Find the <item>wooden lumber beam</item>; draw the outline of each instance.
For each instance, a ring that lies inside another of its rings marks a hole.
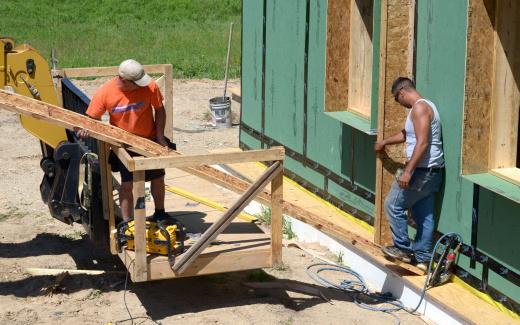
[[[271,258],[272,266],[275,267],[282,264],[282,255],[283,225],[283,215],[282,211],[283,197],[283,166],[278,173],[273,179],[271,183]]]
[[[164,65],[164,81],[165,79],[164,86],[164,106],[166,113],[166,121],[165,126],[164,135],[170,139],[174,138],[173,137],[173,70],[172,65]]]
[[[491,169],[489,172],[494,175],[514,184],[515,184],[520,187],[520,170],[519,168],[511,167],[512,168],[507,168]]]
[[[112,150],[123,164],[128,170],[129,171],[134,171],[135,169],[135,165],[134,158],[132,158],[126,149],[120,147],[116,147],[112,149]]]
[[[134,234],[135,250],[135,261],[134,259],[135,266],[132,280],[136,282],[148,281],[148,276],[147,253],[146,248],[147,244],[146,239],[146,224],[145,226],[146,219],[145,188],[145,171],[135,171],[133,177],[133,185],[135,206],[134,209],[134,222],[135,230]]]
[[[490,126],[490,143],[489,147],[490,153],[489,169],[506,168],[516,167],[517,158],[518,136],[519,131],[520,97],[520,57],[519,53],[520,49],[520,2],[516,0],[502,0],[496,2],[494,53],[494,72]]]
[[[399,76],[412,76],[413,54],[409,52],[413,49],[414,12],[413,8],[415,1],[409,0],[383,0],[381,4],[382,16],[381,20],[380,65],[380,77],[378,117],[378,141],[389,137],[400,131],[404,126],[406,118],[406,112],[395,101],[390,89],[393,81]],[[391,233],[384,210],[384,199],[390,190],[394,177],[394,172],[406,159],[403,153],[403,145],[387,146],[385,154],[378,154],[378,159],[376,163],[376,179],[375,226],[374,241],[380,245],[392,245]]]
[[[285,152],[283,147],[275,147],[265,150],[256,150],[233,152],[217,153],[213,153],[197,155],[174,155],[158,157],[134,157],[134,170],[143,170],[163,168],[173,168],[188,167],[204,165],[220,164],[265,161],[279,161],[284,159]]]
[[[118,66],[112,66],[108,67],[97,67],[75,68],[66,68],[59,70],[57,70],[60,75],[65,74],[69,78],[91,77],[95,77],[114,76],[118,75]],[[168,64],[155,64],[153,65],[143,65],[145,72],[149,74],[158,74],[165,73],[165,69],[169,66],[172,66]]]
[[[113,255],[117,255],[116,240],[115,235],[116,237],[115,217],[113,195],[113,188],[111,167],[108,161],[110,150],[109,144],[98,140],[99,154],[99,163],[101,167],[100,172],[102,194],[103,210],[103,215],[105,219],[108,219],[109,229],[109,239],[110,251]]]
[[[83,128],[88,130],[91,137],[95,138],[119,147],[132,146],[140,149],[148,156],[166,155],[168,151],[166,148],[150,140],[138,136],[114,126],[95,120],[83,115],[70,111],[60,107],[17,94],[13,94],[0,90],[0,109],[4,109],[9,111],[28,116],[41,120],[72,130],[76,128]]]
[[[176,273],[182,274],[210,243],[216,239],[216,238],[232,221],[254,198],[273,178],[277,176],[283,171],[283,167],[280,162],[276,162],[266,170],[258,180],[250,186],[246,192],[236,201],[224,215],[209,228],[204,233],[199,240],[196,241],[182,256],[175,264],[172,270]]]
[[[94,275],[115,274],[124,274],[124,271],[117,271],[95,270],[73,269],[62,269],[40,268],[26,268],[25,271],[27,273],[34,276],[54,276],[59,275],[63,273],[67,273],[71,275]]]

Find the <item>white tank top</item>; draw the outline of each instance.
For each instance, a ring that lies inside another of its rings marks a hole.
[[[413,124],[411,120],[411,113],[417,103],[423,101],[427,103],[431,108],[434,114],[430,127],[430,135],[427,148],[421,160],[416,167],[444,167],[444,160],[442,147],[441,130],[441,123],[438,111],[434,103],[426,99],[418,99],[408,114],[405,125],[406,139],[406,152],[407,160],[410,160],[417,141]]]

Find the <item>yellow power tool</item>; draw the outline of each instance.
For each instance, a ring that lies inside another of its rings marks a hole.
[[[184,251],[184,242],[186,238],[186,228],[174,218],[168,218],[160,221],[156,221],[151,218],[147,218],[145,223],[146,227],[146,249],[147,253],[159,254],[168,256],[170,265],[173,266],[174,256],[180,254]],[[126,244],[127,249],[134,250],[135,248],[134,236],[135,230],[135,223],[133,219],[131,220],[122,222],[118,226],[118,237],[117,239],[119,251]]]

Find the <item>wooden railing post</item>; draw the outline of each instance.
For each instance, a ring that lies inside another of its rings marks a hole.
[[[98,141],[99,147],[99,163],[101,167],[100,169],[101,185],[102,193],[103,213],[104,217],[108,219],[109,227],[109,239],[110,251],[113,255],[117,255],[116,241],[114,208],[112,175],[111,171],[111,167],[108,161],[108,156],[110,152],[110,145],[107,143],[102,141]]]
[[[132,280],[137,282],[146,281],[148,277],[148,271],[146,246],[145,223],[146,216],[145,201],[145,171],[135,171],[133,174],[133,189],[135,206],[134,211],[134,239],[135,247],[134,276]]]
[[[282,264],[282,255],[283,225],[283,215],[282,211],[283,199],[283,165],[278,174],[273,179],[271,183],[271,236],[272,262],[273,268]]]
[[[173,70],[172,65],[164,65],[164,87],[165,91],[164,96],[164,106],[166,113],[166,122],[164,134],[168,138],[172,139],[173,135]]]

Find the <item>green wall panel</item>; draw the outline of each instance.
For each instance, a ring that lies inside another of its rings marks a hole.
[[[520,248],[517,237],[520,232],[520,205],[516,204],[512,204],[513,202],[488,190],[481,188],[480,192],[478,230],[478,248],[485,253],[494,258],[505,263],[518,272],[520,271]]]
[[[349,205],[355,208],[364,212],[369,215],[374,216],[374,212],[375,206],[371,203],[347,190],[335,183],[329,180],[328,186],[328,190],[330,194],[340,199]]]
[[[370,125],[372,130],[377,130],[378,126],[378,114],[379,96],[380,54],[381,19],[381,0],[374,0],[373,11],[374,9],[373,18],[373,42],[372,83],[371,111]]]
[[[349,181],[352,174],[352,163],[354,163],[354,180],[355,184],[370,191],[374,192],[375,186],[375,155],[373,151],[373,144],[375,137],[364,134],[345,124],[324,114],[325,67],[326,59],[326,32],[327,0],[311,1],[310,11],[309,32],[308,85],[308,97],[307,102],[308,106],[307,123],[307,154],[309,159],[316,161],[338,174],[343,175]],[[352,137],[354,133],[354,150],[352,150]],[[355,156],[352,162],[351,156]]]
[[[242,53],[242,73],[241,84],[242,105],[245,109],[241,112],[241,118],[243,122],[259,130],[261,129],[262,90],[262,49],[263,27],[263,1],[253,0],[243,0],[243,16]]]
[[[324,114],[325,69],[326,57],[326,34],[327,4],[327,0],[320,0],[318,1],[311,1],[309,20],[309,43],[308,66],[307,129],[307,155],[309,159],[316,161],[330,169],[340,175],[342,162],[341,160],[342,140],[342,125],[339,121],[329,117]]]
[[[441,116],[443,133],[443,141],[446,164],[446,175],[442,193],[439,198],[438,210],[439,214],[438,230],[444,233],[454,231],[462,235],[466,244],[470,243],[471,237],[472,206],[473,198],[473,184],[460,177],[460,170],[463,118],[467,17],[467,1],[437,0],[418,1],[418,12],[416,78],[418,89],[424,97],[429,98],[436,104]],[[477,246],[479,250],[516,270],[520,268],[520,250],[518,246],[511,243],[520,231],[520,206],[509,200],[482,188],[480,192],[480,204],[478,240]],[[520,293],[518,288],[513,288],[510,283],[499,276],[490,272],[489,284],[500,291],[518,300]],[[482,278],[482,266],[477,263],[477,269],[470,269],[468,257],[460,256],[459,265],[478,278]]]
[[[305,166],[301,163],[290,158],[286,156],[284,163],[284,167],[289,170],[293,172],[312,184],[321,189],[324,189],[324,176],[318,173],[311,168]]]
[[[416,65],[416,76],[417,86],[422,95],[432,100],[436,105],[441,116],[443,135],[443,143],[446,165],[446,174],[443,190],[439,198],[439,208],[440,216],[438,228],[441,232],[456,231],[463,235],[465,242],[469,242],[471,230],[471,218],[472,184],[460,178],[460,159],[464,94],[466,28],[467,14],[467,1],[434,0],[418,1],[418,13]]]
[[[300,153],[303,151],[303,129],[304,69],[305,25],[305,17],[306,5],[305,1],[267,0],[267,7],[266,28],[267,32],[266,41],[266,62],[265,85],[266,92],[265,107],[265,129],[266,135],[282,143],[288,147]]]
[[[243,143],[252,149],[261,149],[261,142],[257,139],[249,135],[248,133],[241,131],[240,134],[240,142]]]

